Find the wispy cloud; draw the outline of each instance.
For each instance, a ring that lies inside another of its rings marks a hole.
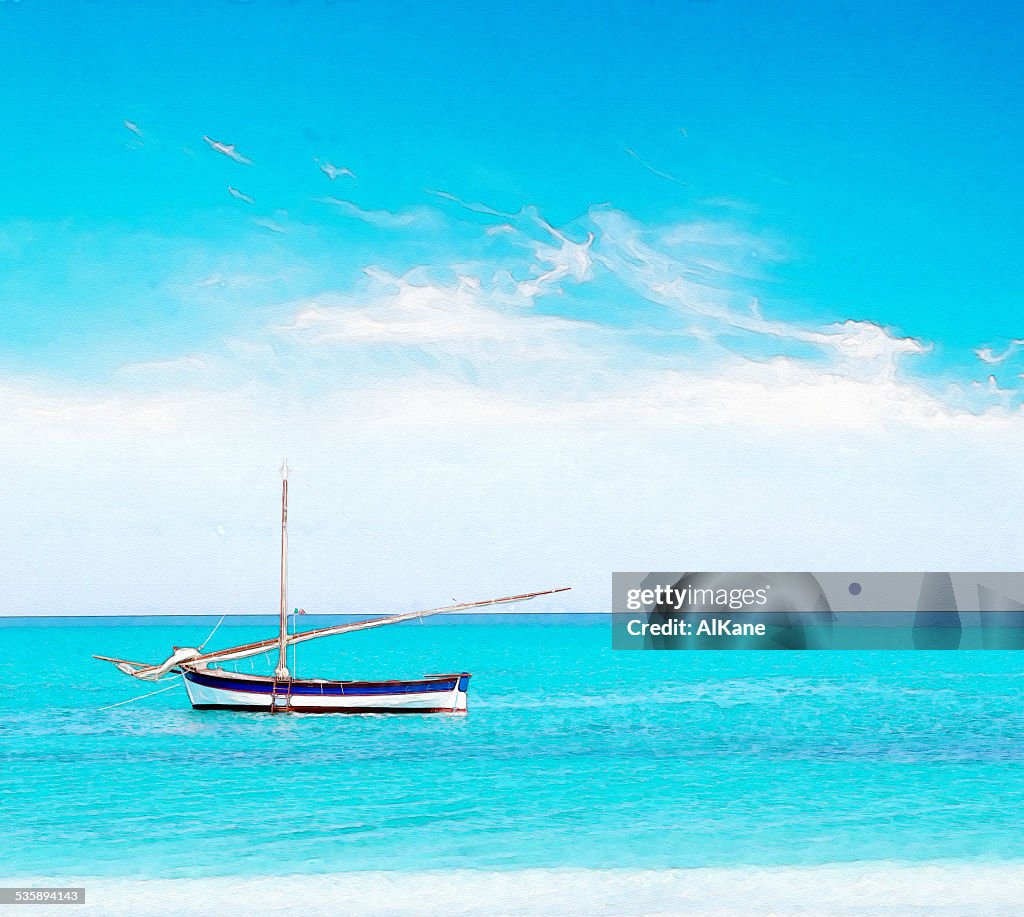
[[[251,221],[258,227],[277,234],[288,234],[288,229],[278,221],[267,217],[256,217]]]
[[[541,218],[539,214],[535,214],[536,222],[561,244],[557,247],[542,245],[536,245],[535,254],[538,262],[551,266],[536,277],[519,283],[518,288],[521,295],[532,298],[551,292],[560,290],[559,282],[568,278],[582,284],[589,278],[593,264],[591,250],[595,237],[593,232],[588,231],[586,240],[581,243],[575,242]]]
[[[441,199],[455,203],[464,209],[474,213],[502,218],[515,218],[516,215],[500,211],[481,203],[468,202],[449,192],[441,190],[425,189],[426,193]]]
[[[826,361],[813,363],[816,372],[836,374],[851,378],[894,378],[904,357],[925,354],[929,348],[925,342],[898,335],[872,322],[850,321],[817,327],[764,318],[761,307],[750,309],[750,297],[734,279],[744,276],[739,267],[748,258],[749,242],[739,239],[735,245],[735,267],[718,251],[715,272],[707,273],[704,252],[708,242],[709,227],[705,223],[693,234],[679,226],[658,230],[643,227],[615,211],[595,211],[594,218],[600,230],[601,243],[595,257],[619,278],[647,298],[685,316],[689,323],[696,321],[716,339],[738,331],[756,344],[757,340],[813,346]],[[672,249],[682,241],[689,245],[693,258],[682,260]],[[732,230],[725,229],[726,239]]]
[[[121,371],[128,374],[177,374],[183,372],[194,372],[201,371],[207,368],[208,362],[205,358],[192,355],[173,359],[157,360],[126,364]]]
[[[916,372],[928,344],[869,321],[820,324],[789,316],[759,275],[750,251],[775,248],[723,220],[644,224],[605,206],[558,225],[530,207],[493,226],[432,215],[436,230],[403,247],[405,225],[388,229],[388,263],[407,257],[407,269],[342,271],[315,294],[260,298],[249,281],[278,274],[275,251],[299,247],[264,242],[263,254],[188,262],[180,295],[243,304],[229,330],[159,359],[130,359],[108,379],[79,388],[38,378],[0,378],[0,409],[6,418],[0,460],[28,469],[8,508],[20,520],[54,519],[54,499],[73,538],[28,560],[22,531],[1,552],[12,566],[5,600],[22,614],[69,606],[69,590],[45,585],[81,581],[101,563],[110,574],[82,612],[137,611],[142,579],[148,608],[177,611],[208,608],[212,583],[237,599],[236,611],[263,607],[257,558],[273,556],[273,543],[263,535],[273,469],[284,452],[295,464],[309,501],[301,515],[318,535],[302,548],[307,570],[335,570],[338,542],[353,543],[352,520],[338,518],[337,505],[390,548],[360,553],[358,582],[340,598],[329,577],[297,575],[296,587],[321,610],[348,610],[386,598],[417,603],[424,581],[483,590],[563,580],[582,587],[571,594],[578,610],[599,609],[608,569],[660,556],[666,543],[692,545],[702,566],[728,554],[740,567],[768,563],[762,532],[796,518],[770,545],[771,566],[799,566],[809,543],[826,545],[822,566],[902,565],[1007,564],[1023,549],[1005,502],[1024,443],[1019,397],[993,380],[972,384]],[[414,557],[425,575],[382,597],[395,556]],[[988,512],[965,512],[960,483],[971,478],[973,498]],[[520,287],[531,272],[550,297]],[[992,525],[1009,534],[991,554]],[[154,518],[177,520],[167,531],[154,531]],[[509,226],[501,240],[486,235],[494,226]],[[701,518],[701,537],[694,543],[692,519]],[[33,578],[15,575],[31,562]]]
[[[235,271],[231,272],[216,271],[189,284],[198,289],[218,288],[227,289],[238,289],[250,287],[277,279],[274,275],[255,274]]]
[[[352,202],[334,197],[318,198],[319,202],[329,205],[345,215],[383,229],[403,229],[418,223],[432,222],[432,215],[426,209],[413,209],[395,212],[384,210],[370,210],[364,209]]]
[[[987,346],[979,348],[974,351],[979,360],[987,364],[993,365],[1000,364],[1004,362],[1018,353],[1024,345],[1024,339],[1012,339],[1002,351],[998,352]]]
[[[938,372],[928,342],[868,320],[819,324],[789,317],[767,280],[780,253],[778,245],[729,221],[698,219],[646,225],[609,206],[596,207],[564,225],[556,225],[531,206],[497,220],[502,211],[483,203],[471,207],[496,220],[485,225],[454,220],[439,210],[369,211],[335,197],[327,201],[344,214],[396,235],[388,245],[387,271],[367,268],[361,280],[310,285],[311,274],[286,268],[276,247],[268,246],[238,269],[202,256],[204,272],[165,286],[166,292],[192,304],[216,303],[218,310],[238,308],[234,290],[252,290],[259,308],[276,315],[271,327],[232,332],[232,340],[146,362],[153,385],[202,363],[204,383],[230,390],[258,378],[271,390],[281,382],[281,365],[304,363],[303,385],[326,394],[344,377],[347,385],[385,385],[420,374],[478,387],[517,394],[525,402],[585,401],[597,417],[598,406],[648,405],[653,417],[659,398],[696,418],[707,416],[687,395],[718,386],[718,415],[751,422],[751,405],[764,401],[764,414],[784,423],[774,405],[801,405],[810,391],[823,398],[820,411],[803,404],[800,423],[829,427],[839,422],[829,411],[827,392],[844,392],[860,406],[847,416],[866,421],[873,390],[879,400],[875,420],[915,414],[921,423],[992,411],[1017,412],[1020,393]],[[251,223],[277,236],[290,227],[277,215],[255,217]],[[408,247],[407,230],[431,227]],[[244,311],[231,324],[236,330],[247,325]]]
[[[518,391],[525,401],[558,402],[557,391],[585,401],[596,418],[599,404],[656,414],[661,403],[668,418],[681,409],[696,422],[733,418],[744,424],[771,417],[771,423],[843,427],[895,418],[927,425],[995,410],[1016,412],[1015,399],[991,387],[938,379],[930,383],[910,362],[929,354],[931,344],[866,320],[816,325],[776,317],[758,298],[756,273],[748,269],[752,240],[730,224],[699,221],[646,227],[609,208],[596,208],[569,229],[555,226],[532,208],[525,208],[510,229],[518,241],[493,260],[423,264],[402,275],[367,267],[365,283],[346,293],[328,292],[285,307],[285,316],[244,348],[236,340],[230,353],[199,355],[226,373],[222,383],[230,388],[232,361],[267,360],[268,385],[280,360],[305,362],[304,383],[329,387],[342,364],[349,385],[381,383],[421,373],[436,381],[450,376],[468,385]],[[539,313],[537,307],[551,293],[572,294],[561,315]],[[381,223],[390,231],[410,225],[389,213]],[[849,400],[842,418],[835,416],[830,405],[837,397]],[[260,368],[247,365],[238,378],[260,376]],[[617,315],[609,326],[608,302],[617,302]],[[597,303],[599,311],[589,314],[583,303]]]
[[[688,184],[669,173],[659,169],[650,164],[630,147],[623,147],[624,151],[648,171],[654,175],[665,180],[684,186]]]
[[[493,356],[490,345],[499,344],[511,347],[516,361],[528,354],[532,362],[564,349],[559,336],[585,328],[586,323],[556,317],[531,314],[493,288],[485,289],[478,277],[462,276],[449,283],[394,276],[382,271],[369,271],[370,285],[359,295],[342,298],[326,297],[298,307],[291,321],[271,330],[294,341],[317,345],[387,345],[400,348],[432,348],[440,354],[457,353],[470,358],[485,357],[489,363]]]
[[[701,205],[746,213],[755,213],[758,208],[753,203],[738,198],[722,195],[724,196],[714,196],[702,199],[697,202]]]

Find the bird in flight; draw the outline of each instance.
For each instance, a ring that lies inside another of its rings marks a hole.
[[[254,198],[231,186],[228,186],[228,191],[231,196],[237,199],[250,204],[254,204],[255,202]]]
[[[203,139],[214,151],[218,152],[239,163],[244,164],[251,164],[251,160],[238,152],[234,144],[226,144],[222,142],[214,140],[208,136],[204,135]]]
[[[288,230],[278,222],[268,218],[259,217],[253,219],[253,223],[258,226],[271,232],[279,234],[287,234]]]
[[[347,176],[355,179],[356,177],[352,171],[346,167],[337,167],[329,162],[322,162],[318,159],[315,159],[320,168],[332,181],[341,176]]]

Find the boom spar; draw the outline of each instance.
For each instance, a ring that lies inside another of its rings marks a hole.
[[[189,648],[178,648],[172,656],[159,665],[145,665],[99,656],[93,657],[114,663],[123,671],[143,680],[156,680],[181,663],[190,667],[205,668],[209,663],[231,661],[263,654],[278,646],[280,654],[285,654],[288,646],[306,641],[394,624],[440,614],[526,601],[542,596],[568,591],[571,587],[561,587],[554,589],[469,603],[463,603],[424,610],[374,618],[292,634],[282,633],[278,637],[207,653]]]

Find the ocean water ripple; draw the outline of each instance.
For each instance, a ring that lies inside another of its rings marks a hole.
[[[312,645],[298,660],[301,673],[357,678],[399,677],[464,669],[474,672],[466,717],[286,716],[191,711],[181,689],[105,711],[99,708],[146,692],[90,653],[160,659],[169,646],[203,639],[214,623],[54,622],[3,626],[6,645],[0,676],[22,702],[0,710],[0,789],[7,832],[6,871],[13,875],[152,880],[421,872],[440,869],[565,870],[592,877],[604,870],[814,869],[851,861],[914,863],[1024,861],[1024,839],[1016,814],[1024,805],[1024,711],[1019,656],[1013,653],[672,653],[612,652],[608,621],[502,616],[369,632]],[[226,622],[218,636],[227,645],[259,636],[261,629]]]

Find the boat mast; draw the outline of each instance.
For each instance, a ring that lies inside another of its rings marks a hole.
[[[288,466],[286,458],[281,466],[282,482],[282,510],[280,588],[280,625],[278,643],[279,650],[277,666],[274,673],[276,679],[288,679],[290,675],[287,664],[288,628],[287,605],[287,512],[288,490]]]

